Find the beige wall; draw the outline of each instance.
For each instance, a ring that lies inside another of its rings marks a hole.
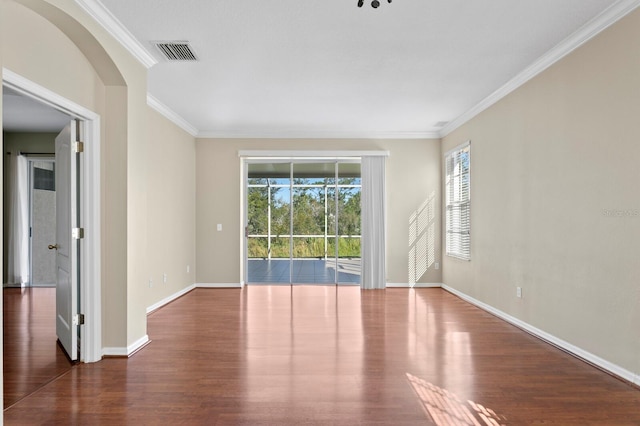
[[[55,26],[42,16],[16,2],[6,0],[2,26],[5,41],[12,41],[3,45],[2,52],[5,67],[105,117],[106,111],[104,100],[106,88],[93,67],[72,41]],[[106,346],[126,346],[126,329],[118,326],[119,321],[126,325],[126,314],[121,314],[120,310],[124,305],[119,301],[110,300],[108,291],[103,293],[103,310],[106,317],[113,317],[112,321],[103,321],[103,340]],[[103,260],[108,260],[103,265],[102,281],[111,283],[108,287],[117,286],[111,271],[119,271],[126,260],[126,251],[116,252],[111,250],[110,240],[105,238],[103,248]],[[109,132],[109,120],[103,120],[101,132],[103,153],[108,153],[117,144],[107,136]],[[116,215],[117,206],[103,203],[102,218],[108,222]],[[103,173],[110,173],[109,165],[118,163],[106,163],[107,156],[103,155]],[[103,190],[108,194],[111,184],[103,183]]]
[[[159,135],[148,129],[149,123],[167,127],[159,117],[151,118],[147,104],[147,70],[72,0],[4,0],[1,29],[3,41],[0,59],[5,67],[100,115],[101,119],[101,175],[103,346],[120,350],[139,341],[146,335],[146,307],[161,294],[148,295],[148,277],[157,260],[149,260],[148,232],[158,227],[154,214],[148,207],[148,196],[157,193],[152,179],[155,175],[147,163],[148,150],[159,138],[164,143],[169,140],[185,140],[184,134],[174,131]],[[185,217],[194,216],[186,210]]]
[[[440,262],[440,142],[436,140],[299,140],[251,139],[198,139],[196,146],[197,195],[196,199],[197,231],[197,257],[198,271],[195,280],[200,283],[217,283],[236,284],[240,282],[241,240],[240,190],[241,186],[239,150],[387,150],[391,153],[387,161],[388,262],[386,279],[390,283],[409,283],[409,254],[416,242],[409,243],[411,224],[415,229],[416,223],[410,219],[420,212],[422,220],[427,222],[426,229],[420,228],[420,234],[425,237],[416,244],[425,246],[419,253],[433,249],[433,262],[428,269],[419,270],[418,283],[441,283],[441,270],[435,270],[435,262]],[[223,232],[215,231],[218,223],[223,224]],[[429,226],[434,230],[427,236]]]
[[[637,284],[640,217],[605,217],[603,210],[639,210],[636,184],[639,180],[640,136],[640,12],[634,13],[443,140],[442,152],[468,139],[472,140],[472,262],[441,259],[441,145],[437,140],[199,140],[195,141],[146,106],[146,70],[71,0],[2,0],[0,64],[102,115],[102,245],[103,345],[124,348],[146,335],[146,308],[196,281],[203,283],[238,283],[240,279],[240,163],[237,150],[389,150],[387,177],[388,241],[388,283],[409,283],[411,221],[418,213],[427,223],[420,233],[433,226],[434,262],[444,262],[444,276],[431,264],[417,281],[444,283],[631,371],[640,372],[640,288]],[[524,298],[515,298],[515,286],[523,286]],[[223,232],[215,231],[216,223],[223,223]],[[169,275],[167,284],[162,283],[162,273]]]
[[[58,133],[41,133],[19,132],[3,132],[4,134],[3,144],[5,153],[8,151],[18,151],[26,153],[55,153],[55,138]]]
[[[145,306],[151,306],[166,298],[195,283],[196,270],[195,253],[196,218],[195,209],[196,204],[195,193],[196,186],[195,177],[195,138],[189,135],[153,110],[148,108],[147,129],[149,133],[149,148],[147,152],[147,176],[148,234],[147,245],[148,279],[153,279],[153,286],[145,288]],[[167,283],[163,279],[163,274],[167,274]]]
[[[640,177],[640,11],[636,11],[444,139],[443,152],[466,140],[471,140],[472,236],[472,260],[468,262],[444,258],[444,283],[555,336],[637,374],[640,370],[640,262],[640,198],[637,190]],[[631,210],[632,217],[606,217],[605,210]],[[523,299],[516,298],[516,286],[523,287]]]

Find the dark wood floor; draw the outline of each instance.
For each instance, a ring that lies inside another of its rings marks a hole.
[[[57,340],[55,328],[55,288],[5,288],[3,292],[3,368],[4,382],[3,407],[9,407],[13,404],[62,374],[68,372],[71,368],[71,364],[57,344]]]
[[[440,289],[392,289],[363,292],[354,287],[282,286],[256,286],[242,289],[198,289],[149,316],[148,330],[152,343],[129,359],[106,359],[98,363],[80,365],[5,411],[5,424],[149,424],[210,425],[353,424],[407,425],[426,424],[446,425],[543,424],[568,425],[640,425],[640,391],[470,305]]]

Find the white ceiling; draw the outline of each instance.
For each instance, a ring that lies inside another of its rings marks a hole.
[[[71,118],[67,115],[51,107],[20,94],[6,87],[2,88],[3,108],[2,112],[3,118],[2,123],[4,132],[59,132],[70,122]]]
[[[578,35],[584,40],[593,35],[594,24],[624,5],[640,3],[636,0],[395,0],[390,4],[382,0],[379,9],[373,9],[367,0],[361,9],[356,6],[358,0],[285,0],[263,1],[237,0],[75,0],[96,17],[106,17],[124,26],[137,42],[132,43],[145,55],[152,54],[159,61],[149,69],[148,88],[152,105],[198,136],[238,137],[425,137],[444,135],[453,124],[442,126],[442,122],[460,123],[515,82],[524,74],[532,75],[531,66],[555,51],[557,59],[560,46]],[[201,60],[189,63],[167,62],[150,43],[158,40],[188,40]]]
[[[332,136],[419,135],[440,130],[435,123],[452,121],[473,107],[591,19],[613,4],[615,0],[396,0],[390,4],[383,0],[379,9],[372,9],[368,0],[363,8],[356,7],[357,0],[273,1],[226,0],[102,0],[103,4],[160,61],[149,70],[149,92],[197,129],[199,133],[220,136]],[[149,42],[156,40],[189,40],[201,61],[193,63],[170,63],[162,58]]]

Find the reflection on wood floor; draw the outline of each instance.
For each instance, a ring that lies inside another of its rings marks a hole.
[[[395,289],[363,291],[355,287],[317,286],[253,286],[240,289],[197,289],[149,316],[148,333],[153,342],[129,359],[106,359],[96,364],[82,364],[5,411],[5,424],[82,424],[285,425],[290,424],[347,425],[352,424],[407,425],[507,424],[610,425],[640,424],[640,391],[626,384],[439,289]]]
[[[4,409],[40,388],[45,384],[71,369],[71,365],[57,343],[55,327],[55,288],[4,288],[3,293],[3,337]]]

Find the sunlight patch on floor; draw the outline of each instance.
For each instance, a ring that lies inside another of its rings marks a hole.
[[[450,425],[495,426],[504,425],[505,417],[497,414],[492,410],[470,400],[462,401],[456,394],[410,374],[406,373],[408,379],[412,387],[426,412],[431,418],[435,424],[439,426]]]

